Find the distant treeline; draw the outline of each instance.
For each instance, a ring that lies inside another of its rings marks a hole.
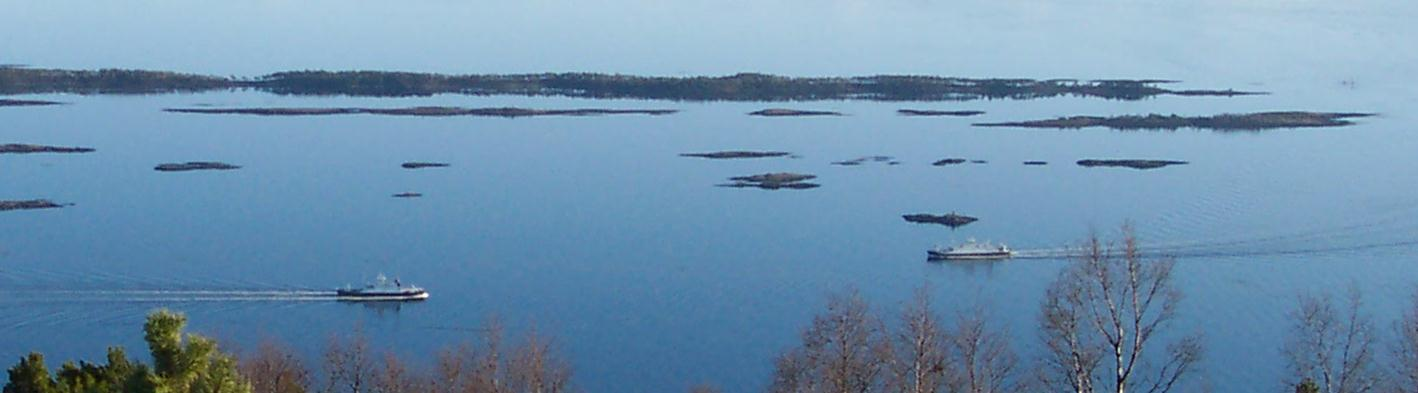
[[[1076,96],[1123,100],[1137,100],[1165,94],[1186,95],[1231,95],[1254,94],[1229,90],[1197,90],[1177,91],[1156,87],[1165,80],[1109,80],[1083,81],[1068,79],[1041,80],[1025,79],[980,79],[927,76],[887,75],[857,77],[789,77],[750,73],[716,77],[656,77],[587,73],[449,75],[443,74],[376,71],[303,71],[281,72],[254,78],[223,77],[141,70],[114,70],[81,71],[13,67],[0,69],[0,94],[65,93],[88,94],[147,94],[234,89],[252,89],[289,95],[424,96],[439,94],[551,96],[706,101],[790,101],[815,100],[946,101],[989,99],[1032,99],[1065,96]]]

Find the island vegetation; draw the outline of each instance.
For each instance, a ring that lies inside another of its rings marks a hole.
[[[658,109],[602,109],[598,108],[568,109],[537,109],[502,107],[498,108],[423,107],[409,108],[166,108],[165,112],[203,114],[233,114],[271,116],[306,116],[362,114],[435,117],[462,116],[500,117],[511,118],[541,116],[588,116],[638,114],[649,115],[666,115],[676,113],[678,110]]]
[[[884,75],[849,77],[793,77],[753,73],[716,76],[664,77],[593,73],[475,74],[458,75],[383,71],[324,71],[314,70],[279,72],[257,77],[225,77],[157,71],[116,69],[72,70],[12,67],[0,69],[0,94],[74,93],[79,94],[144,94],[235,89],[251,89],[285,95],[424,96],[439,94],[548,96],[703,101],[800,101],[823,100],[933,101],[959,101],[985,99],[1032,99],[1067,96],[1090,97],[1119,100],[1138,100],[1167,94],[1182,95],[1232,96],[1257,93],[1228,90],[1170,90],[1158,86],[1172,81],[1150,79],[1130,80],[1109,80],[970,78],[912,75]]]
[[[1348,126],[1356,123],[1348,119],[1372,116],[1366,113],[1277,112],[1263,112],[1244,114],[1226,114],[1211,116],[1187,116],[1151,114],[1144,116],[1129,115],[1112,117],[1090,116],[1075,116],[1046,120],[990,123],[976,123],[975,126],[986,127],[1012,127],[1035,128],[1076,129],[1090,127],[1103,127],[1120,130],[1175,130],[1185,128],[1225,131],[1251,131],[1286,128],[1303,128]]]
[[[197,170],[234,170],[242,167],[234,165],[218,162],[209,162],[199,161],[197,162],[175,163],[170,163],[160,164],[153,168],[157,171],[168,172],[194,171]]]
[[[683,153],[679,155],[682,157],[691,157],[713,159],[733,159],[756,158],[765,158],[790,156],[792,153],[777,151],[718,151],[716,152],[694,153]]]
[[[21,154],[44,153],[85,153],[94,152],[96,149],[81,147],[66,147],[50,146],[27,144],[0,144],[0,154]]]
[[[1121,167],[1144,170],[1149,169],[1155,169],[1173,165],[1184,165],[1189,163],[1185,161],[1165,160],[1131,159],[1086,159],[1077,161],[1077,165],[1085,167]]]
[[[720,184],[719,187],[744,188],[750,187],[770,190],[787,189],[807,189],[816,188],[821,185],[806,181],[814,179],[818,176],[807,174],[790,173],[784,172],[778,173],[769,173],[747,176],[733,177],[729,179],[733,183]]]
[[[44,199],[37,199],[35,200],[0,200],[0,211],[25,210],[63,208],[65,205]]]

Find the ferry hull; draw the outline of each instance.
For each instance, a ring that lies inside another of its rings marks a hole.
[[[969,261],[988,260],[1002,260],[1011,258],[1014,254],[1010,252],[970,253],[958,253],[954,254],[950,253],[934,251],[928,251],[928,260],[934,261],[957,260]]]
[[[423,291],[412,293],[365,293],[338,291],[335,300],[349,302],[403,302],[422,301],[429,298],[429,294]]]

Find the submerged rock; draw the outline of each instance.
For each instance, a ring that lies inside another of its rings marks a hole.
[[[847,166],[855,166],[863,164],[863,163],[872,162],[886,163],[888,165],[898,165],[900,162],[893,161],[893,157],[887,156],[881,156],[869,156],[861,157],[849,160],[831,162],[830,165]]]
[[[65,205],[56,203],[49,200],[41,199],[36,200],[4,201],[0,201],[0,211],[22,210],[39,209],[46,209],[61,208],[67,205]]]
[[[448,167],[451,165],[447,163],[423,162],[406,162],[402,164],[401,163],[401,167],[407,169],[433,168],[434,167]]]
[[[1332,127],[1352,125],[1356,123],[1347,119],[1372,116],[1374,114],[1360,113],[1273,112],[1244,114],[1228,114],[1190,117],[1173,115],[1120,116],[1112,117],[1088,116],[1075,116],[1044,120],[973,124],[982,127],[1010,127],[1072,129],[1091,127],[1104,127],[1120,130],[1172,130],[1187,128],[1228,131],[1243,130],[1261,130],[1287,128]]]
[[[978,218],[957,214],[952,212],[944,215],[923,214],[909,214],[901,216],[908,222],[926,224],[938,224],[947,226],[952,228],[956,228],[978,221]]]
[[[729,178],[734,183],[722,184],[718,185],[722,187],[743,188],[752,187],[771,190],[784,189],[807,189],[819,187],[821,185],[806,182],[806,180],[816,179],[815,175],[791,173],[768,173],[756,175],[735,177]]]
[[[945,111],[939,110],[925,110],[901,109],[897,111],[899,115],[908,116],[952,116],[956,117],[977,116],[985,113],[984,111],[972,110]]]
[[[1078,160],[1077,164],[1084,167],[1124,167],[1136,169],[1153,169],[1165,167],[1171,165],[1184,165],[1189,163],[1185,161],[1159,160],[1125,159],[1107,159],[1105,160],[1095,159]]]
[[[95,151],[96,149],[79,147],[61,147],[26,144],[0,144],[0,154],[18,154],[41,153],[86,153]]]
[[[185,163],[167,163],[158,165],[154,168],[156,171],[171,172],[201,170],[232,170],[242,168],[239,166],[218,162],[187,162]]]
[[[796,110],[792,109],[774,108],[769,109],[765,109],[749,113],[749,115],[771,117],[800,116],[842,116],[843,114],[839,112],[831,111]]]
[[[33,100],[0,99],[0,107],[9,107],[32,106],[42,106],[61,105],[62,103],[53,101]]]
[[[692,157],[712,159],[731,159],[754,158],[782,157],[791,155],[791,153],[774,151],[717,151],[719,152],[695,153],[683,153],[679,155],[682,157]]]

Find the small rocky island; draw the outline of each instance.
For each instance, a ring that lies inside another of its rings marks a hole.
[[[1155,169],[1173,165],[1184,165],[1189,163],[1185,161],[1161,160],[1127,159],[1086,159],[1077,161],[1078,165],[1085,167],[1121,167],[1144,170],[1147,169]]]
[[[975,116],[984,114],[984,111],[972,110],[960,110],[954,111],[932,110],[901,109],[897,111],[899,115],[906,116],[937,117],[941,116],[962,117]]]
[[[734,159],[757,158],[786,157],[792,154],[788,152],[770,151],[716,151],[718,152],[694,153],[683,153],[679,155],[682,157],[691,157],[711,159]]]
[[[0,99],[0,107],[11,107],[34,106],[44,106],[61,105],[62,103],[53,101],[35,100]]]
[[[0,211],[22,210],[41,209],[51,209],[64,207],[65,205],[56,203],[49,200],[41,199],[36,200],[30,200],[8,201],[0,200]]]
[[[946,158],[944,159],[938,160],[932,163],[933,166],[938,166],[957,165],[966,163],[971,161],[963,158]]]
[[[1044,120],[973,124],[982,127],[1005,127],[1075,129],[1090,127],[1104,127],[1119,130],[1174,130],[1186,128],[1226,131],[1252,131],[1287,128],[1305,128],[1346,126],[1356,124],[1350,119],[1372,116],[1374,114],[1362,113],[1273,112],[1244,114],[1226,114],[1211,116],[1184,116],[1151,114],[1144,116],[1120,116],[1112,117],[1090,116],[1075,116]]]
[[[729,178],[734,183],[722,184],[719,187],[744,188],[752,187],[770,190],[785,189],[809,189],[821,186],[814,183],[806,182],[807,180],[816,179],[816,175],[791,173],[782,172],[780,173],[768,173],[756,175],[735,177]]]
[[[1025,161],[1024,160],[1023,165],[1030,166],[1039,166],[1048,165],[1048,162],[1044,161]]]
[[[328,108],[165,108],[165,112],[200,114],[232,114],[270,116],[312,116],[361,114],[434,117],[467,116],[515,118],[542,116],[588,116],[611,115],[666,115],[679,112],[671,109],[610,109],[592,108],[570,109],[537,109],[506,107],[493,108],[429,107],[393,108],[360,108],[350,107]]]
[[[903,219],[911,223],[944,225],[954,229],[978,221],[979,218],[956,214],[952,212],[944,215],[922,214],[912,214],[902,215]]]
[[[167,172],[195,171],[196,170],[234,170],[242,167],[234,165],[218,162],[187,162],[185,163],[167,163],[158,165],[154,168],[156,171]]]
[[[406,162],[401,164],[401,167],[407,169],[435,168],[440,167],[448,167],[451,165],[447,163],[425,162]]]
[[[800,110],[777,108],[773,108],[750,112],[748,115],[768,117],[787,117],[810,116],[843,116],[841,112],[829,111]]]
[[[420,193],[410,192],[404,192],[402,193],[393,194],[392,197],[397,198],[416,198],[424,196]]]
[[[26,144],[0,144],[0,154],[21,154],[44,153],[85,153],[94,152],[96,149],[80,147],[65,147],[49,146]]]

